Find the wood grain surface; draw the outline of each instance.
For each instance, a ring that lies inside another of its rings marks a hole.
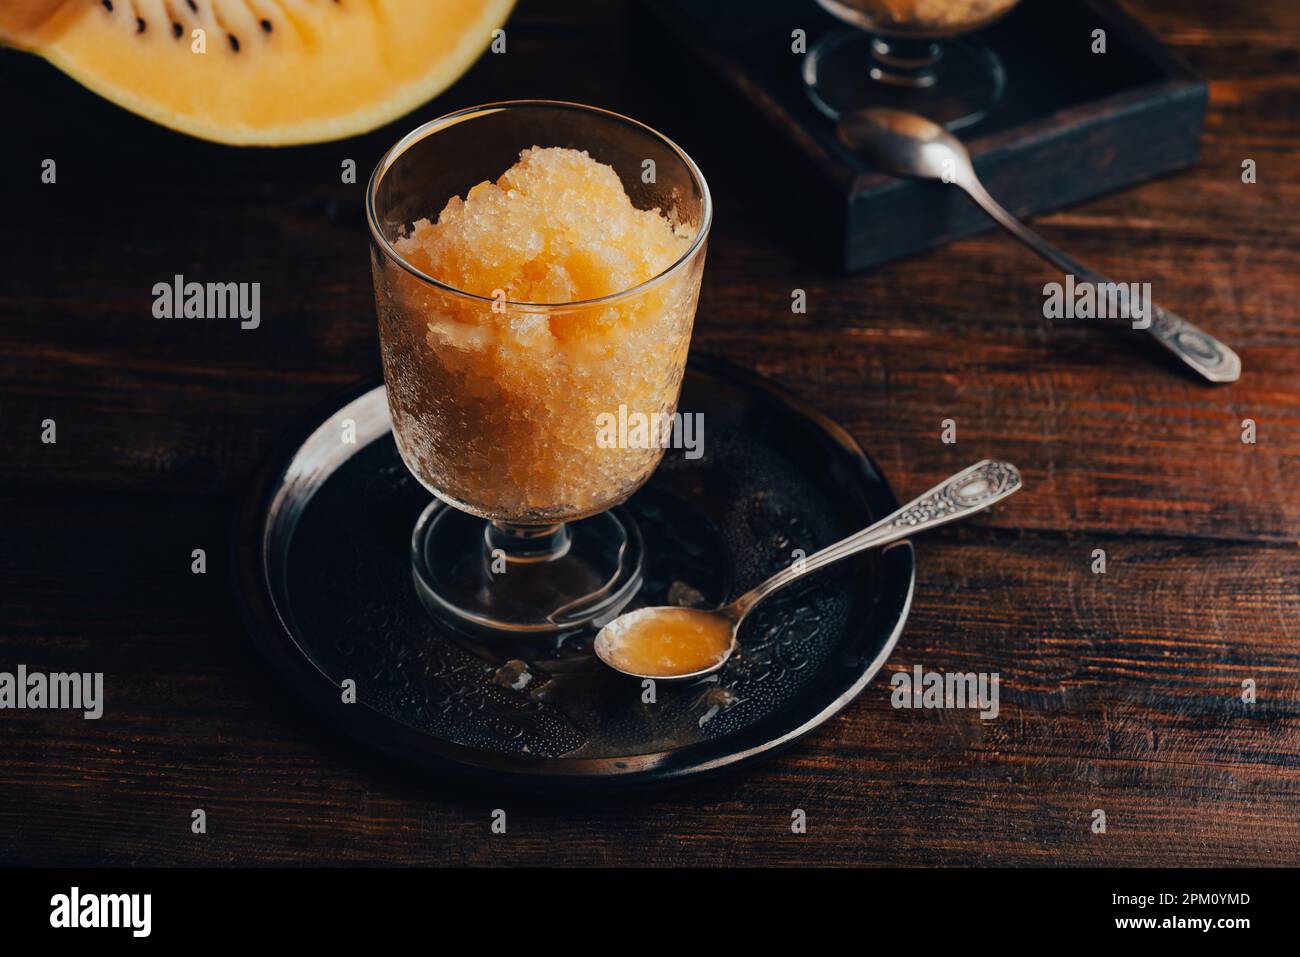
[[[1159,302],[1212,330],[1241,353],[1245,374],[1232,387],[1203,387],[1151,352],[1137,334],[1041,318],[1045,267],[1006,237],[989,233],[858,277],[838,277],[809,256],[762,188],[763,145],[726,142],[689,103],[659,96],[653,77],[627,63],[624,9],[608,0],[523,0],[509,24],[509,54],[485,57],[446,94],[390,127],[344,143],[272,151],[223,148],[161,130],[97,99],[36,58],[0,53],[9,140],[0,154],[0,669],[106,671],[109,716],[96,722],[58,712],[0,712],[0,864],[1106,864],[1300,864],[1300,254],[1300,7],[1288,0],[1133,0],[1124,6],[1211,82],[1201,159],[1193,169],[1035,220],[1046,237],[1105,273],[1143,272]],[[633,114],[667,131],[702,163],[718,205],[693,347],[768,375],[837,418],[873,456],[901,497],[922,490],[969,461],[996,456],[1021,465],[1026,489],[987,517],[919,539],[917,595],[907,629],[887,669],[998,671],[1002,713],[894,710],[884,675],[851,707],[791,752],[715,780],[612,800],[558,800],[421,782],[311,722],[257,658],[233,610],[224,549],[236,501],[279,432],[318,401],[379,367],[361,196],[366,172],[401,131],[455,107],[514,96],[581,99]],[[174,275],[262,283],[262,325],[151,318],[152,287]],[[207,548],[208,575],[189,574],[190,549]],[[490,835],[492,809],[508,809],[509,834]],[[208,811],[209,834],[189,832],[194,807]],[[355,159],[363,184],[340,182],[343,160]],[[57,184],[40,184],[42,159],[57,160]],[[793,808],[808,812],[808,834],[790,833]],[[790,313],[794,288],[807,290],[807,315]],[[57,420],[58,444],[39,441],[45,418]],[[1107,574],[1092,574],[1092,549],[1107,550]],[[1242,160],[1257,161],[1258,183],[1241,183]],[[1241,443],[1244,418],[1257,421],[1258,443]],[[957,421],[957,445],[939,441],[946,418]],[[1256,682],[1257,703],[1241,702],[1242,680]],[[1095,808],[1107,813],[1106,834],[1090,830]]]

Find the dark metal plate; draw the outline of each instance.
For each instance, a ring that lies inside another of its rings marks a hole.
[[[437,775],[466,776],[543,789],[611,790],[718,770],[788,745],[846,707],[883,665],[900,633],[911,602],[915,556],[906,541],[812,576],[760,606],[741,634],[741,649],[721,673],[697,685],[657,685],[650,703],[642,684],[609,671],[591,655],[589,633],[538,645],[509,645],[465,637],[426,616],[412,586],[408,549],[411,530],[429,495],[409,476],[394,447],[382,384],[371,381],[351,390],[321,410],[273,456],[245,503],[235,534],[236,591],[250,634],[272,665],[318,712],[363,742]],[[898,506],[875,466],[840,427],[774,386],[715,360],[695,358],[686,375],[680,409],[704,414],[704,456],[693,461],[671,449],[651,481],[628,502],[646,541],[645,586],[635,604],[667,604],[687,596],[710,607],[742,592],[804,553],[809,555]],[[357,703],[344,703],[341,688],[346,678],[355,681]],[[343,442],[347,419],[355,422],[356,443]]]

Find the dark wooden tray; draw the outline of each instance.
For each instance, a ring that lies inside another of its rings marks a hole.
[[[737,164],[761,171],[765,193],[795,213],[796,236],[840,269],[854,272],[991,228],[989,219],[958,191],[933,183],[904,181],[879,173],[838,143],[833,123],[814,108],[804,91],[800,74],[801,57],[790,51],[792,29],[806,29],[809,43],[841,25],[810,0],[639,0],[631,33],[640,53],[659,62],[657,77],[670,72],[684,101],[707,111],[707,123],[734,136]],[[987,187],[1007,208],[1026,216],[1071,204],[1190,165],[1196,157],[1207,97],[1205,84],[1138,24],[1107,0],[1029,0],[979,36],[1002,57],[1008,76],[1006,99],[991,115],[961,134]],[[1107,53],[1091,53],[1092,33],[1098,28],[1107,31]],[[673,70],[664,71],[665,46],[672,47]]]

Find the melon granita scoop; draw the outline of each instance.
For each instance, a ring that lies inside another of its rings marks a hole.
[[[411,133],[382,159],[366,194],[382,353],[394,437],[405,466],[450,509],[429,507],[411,544],[418,589],[430,610],[499,631],[554,631],[625,604],[640,586],[640,539],[626,510],[616,508],[645,482],[662,459],[680,390],[699,290],[711,210],[707,188],[694,163],[671,142],[634,120],[575,104],[525,101],[476,108],[446,117]],[[609,429],[613,422],[655,422],[656,430]]]
[[[488,298],[503,293],[508,301],[537,304],[580,302],[628,290],[667,269],[686,251],[695,232],[689,226],[671,221],[669,214],[657,209],[634,208],[613,168],[576,149],[534,147],[522,151],[518,162],[493,182],[483,182],[470,189],[464,201],[453,195],[433,224],[428,218],[416,221],[410,234],[395,244],[400,253],[425,272],[451,286]],[[562,337],[584,335],[585,330],[552,324],[552,332]]]
[[[614,169],[575,149],[530,147],[495,181],[475,184],[464,198],[451,196],[435,220],[419,218],[393,246],[408,263],[437,281],[478,298],[450,295],[405,281],[394,289],[386,322],[393,332],[389,357],[395,373],[421,385],[397,396],[393,410],[403,451],[431,487],[464,509],[489,517],[539,521],[582,517],[630,494],[658,464],[663,448],[601,448],[596,441],[601,413],[671,413],[676,403],[690,335],[698,283],[690,275],[621,297],[669,269],[690,248],[696,229],[675,220],[673,211],[635,208]]]

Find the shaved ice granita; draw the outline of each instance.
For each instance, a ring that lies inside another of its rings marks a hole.
[[[461,508],[486,517],[525,521],[568,520],[600,511],[636,490],[658,463],[662,448],[601,448],[596,441],[598,416],[621,405],[646,414],[674,411],[692,326],[700,273],[688,271],[624,301],[593,302],[633,288],[663,273],[689,249],[696,230],[663,210],[634,208],[613,168],[575,149],[532,147],[495,181],[474,185],[464,200],[453,195],[434,222],[421,218],[394,245],[400,255],[423,272],[482,299],[447,299],[411,283],[399,283],[379,312],[385,363],[393,379],[411,383],[413,388],[390,391],[390,407],[403,457],[425,484]],[[561,309],[533,310],[529,305],[585,303]]]
[[[647,480],[663,456],[662,443],[602,443],[599,422],[620,411],[659,422],[676,410],[699,291],[710,212],[707,188],[695,165],[674,144],[633,120],[577,105],[530,102],[465,111],[473,120],[451,122],[382,162],[371,183],[372,258],[388,404],[398,451],[411,473],[451,509],[435,504],[422,517],[412,544],[417,589],[431,611],[488,630],[548,632],[594,622],[626,605],[640,584],[640,539],[626,510],[615,509]],[[432,149],[442,137],[451,156],[475,155],[469,185],[442,170]],[[386,191],[382,181],[411,152],[419,163]],[[466,150],[477,124],[485,140],[480,149]]]

